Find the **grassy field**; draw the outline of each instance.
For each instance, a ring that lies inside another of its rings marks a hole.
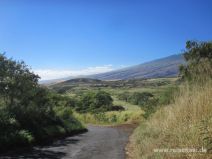
[[[144,120],[143,116],[145,112],[140,106],[118,99],[118,95],[125,92],[133,93],[136,92],[142,93],[143,92],[149,92],[153,94],[158,98],[160,98],[162,93],[169,88],[176,85],[177,78],[159,78],[155,79],[146,79],[148,80],[141,79],[121,81],[103,81],[88,79],[82,79],[76,80],[78,79],[71,80],[67,82],[54,85],[49,87],[60,92],[62,89],[62,93],[67,96],[76,98],[84,93],[89,92],[93,92],[104,91],[108,93],[112,96],[113,100],[113,105],[116,105],[124,107],[125,111],[111,111],[103,113],[96,114],[88,113],[79,113],[74,110],[74,117],[86,124],[90,123],[92,124],[111,125],[127,123],[138,123]]]
[[[143,118],[144,111],[141,110],[137,111],[129,110],[125,110],[127,111],[111,111],[103,113],[95,114],[87,113],[81,114],[76,112],[74,113],[74,117],[79,120],[85,124],[105,125],[115,125],[124,124],[128,123],[128,124],[132,123],[133,124],[141,122],[141,121]]]
[[[95,124],[100,125],[98,124],[105,125],[114,125],[128,123],[137,123],[141,122],[142,119],[143,121],[143,116],[144,112],[138,105],[134,105],[127,102],[121,101],[114,97],[113,100],[114,98],[113,104],[116,105],[120,105],[124,107],[126,109],[123,111],[111,111],[103,113],[97,115],[89,113],[82,114],[75,112],[74,113],[75,118],[76,118],[81,121],[85,124]]]
[[[185,85],[181,89],[179,94],[175,98],[175,102],[172,104],[167,106],[160,109],[148,120],[141,122],[140,126],[136,129],[131,137],[128,147],[129,154],[129,158],[136,159],[166,159],[175,158],[184,159],[188,158],[197,159],[210,159],[212,156],[212,131],[211,127],[212,123],[212,83],[211,81],[203,86],[195,85],[191,86]],[[203,152],[184,153],[164,152],[157,152],[158,150],[165,151],[173,149],[175,150],[184,149],[188,149],[195,149],[195,151],[202,151],[202,148],[207,149],[207,153]]]

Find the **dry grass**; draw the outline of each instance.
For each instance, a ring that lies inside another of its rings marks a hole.
[[[137,127],[130,139],[130,143],[128,146],[129,158],[138,159],[162,159],[177,158],[181,159],[185,158],[194,159],[212,159],[212,83],[211,81],[202,85],[196,85],[190,86],[187,84],[184,85],[179,94],[176,98],[174,104],[164,107],[157,111],[148,121],[142,122],[138,128]],[[192,148],[200,149],[203,147],[209,151],[206,153],[162,153],[154,152],[154,149],[161,149]]]

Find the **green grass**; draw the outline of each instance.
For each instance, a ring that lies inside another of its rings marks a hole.
[[[166,90],[174,85],[177,79],[178,78],[156,78],[158,79],[139,80],[135,80],[137,87],[132,87],[124,86],[116,88],[117,87],[111,88],[113,87],[92,87],[86,84],[78,84],[73,88],[67,91],[66,94],[67,95],[71,97],[77,97],[77,96],[89,91],[93,92],[102,91],[108,92],[112,97],[113,99],[113,104],[116,105],[123,106],[125,109],[125,111],[114,111],[103,113],[96,115],[88,113],[82,114],[75,112],[73,113],[75,117],[76,118],[86,124],[88,123],[95,124],[101,124],[105,125],[112,124],[118,124],[134,122],[138,122],[142,120],[143,120],[143,116],[145,112],[137,105],[132,104],[118,99],[117,96],[121,93],[126,92],[126,91],[131,93],[136,92],[148,92],[152,93],[156,96],[158,97]],[[158,83],[162,83],[165,82],[165,84],[159,85],[158,84]],[[133,83],[129,82],[127,82],[131,84]],[[131,81],[134,82],[134,80]]]
[[[116,95],[126,91],[133,92],[153,92],[151,93],[157,92],[160,90],[162,90],[175,84],[177,80],[177,78],[157,78],[155,79],[149,79],[145,80],[141,79],[130,80],[122,81],[102,81],[102,83],[104,83],[108,85],[107,87],[99,86],[101,87],[95,87],[95,82],[90,84],[78,82],[69,84],[64,84],[60,83],[55,85],[50,86],[51,89],[55,89],[56,90],[60,88],[65,88],[67,87],[66,93],[72,96],[76,94],[82,94],[83,92],[92,91],[96,92],[97,91],[102,90],[100,91],[105,91],[109,93],[113,96],[117,96]],[[114,87],[114,85],[116,85],[119,87]],[[118,86],[121,85],[123,86]]]
[[[113,101],[114,99],[113,104],[116,105],[120,105],[124,107],[125,109],[126,110],[135,111],[139,111],[142,109],[137,105],[136,105],[120,100],[119,100],[115,97],[113,97]]]
[[[113,104],[122,106],[126,109],[122,111],[110,111],[103,113],[96,114],[88,113],[79,113],[75,112],[73,113],[74,117],[85,124],[89,124],[104,125],[115,125],[127,123],[139,123],[142,119],[143,121],[143,116],[144,112],[139,106],[131,104],[130,103],[119,100],[117,98],[113,97]]]
[[[112,111],[103,113],[95,114],[88,113],[82,114],[75,112],[73,114],[75,118],[79,120],[85,124],[89,124],[104,125],[117,125],[127,123],[139,123],[142,119],[143,121],[143,116],[144,112],[141,110],[137,111],[131,110],[127,110],[125,111]]]

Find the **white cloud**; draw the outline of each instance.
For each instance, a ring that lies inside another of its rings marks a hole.
[[[102,66],[90,67],[83,69],[79,70],[65,69],[37,69],[33,70],[35,74],[38,74],[41,78],[41,80],[45,80],[54,79],[62,78],[71,76],[75,77],[81,75],[89,75],[93,74],[102,73],[114,70],[114,67],[113,69],[112,65],[106,65]]]

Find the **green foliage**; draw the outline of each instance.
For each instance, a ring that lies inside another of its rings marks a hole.
[[[128,102],[128,99],[130,95],[130,93],[125,91],[125,92],[118,94],[118,99],[120,100],[124,100],[122,101]]]
[[[98,113],[94,114],[95,121],[96,120],[101,122],[105,122],[105,123],[109,122],[109,120],[106,115],[106,114],[102,112],[103,113]]]
[[[135,92],[133,93],[125,92],[120,94],[119,93],[118,98],[121,100],[123,100],[127,102],[131,103],[135,105],[139,105],[144,111],[145,109],[145,112],[144,117],[147,118],[151,115],[150,114],[154,113],[159,103],[159,99],[154,97],[155,96],[151,93],[147,92]]]
[[[141,92],[143,93],[138,92],[134,92],[130,97],[129,95],[128,101],[133,104],[143,106],[147,105],[151,97],[153,97],[153,94],[152,94],[148,92]]]
[[[185,60],[187,61],[187,65],[183,66],[184,65],[180,66],[180,70],[182,78],[187,80],[190,81],[203,81],[207,80],[204,78],[212,78],[212,42],[201,42],[191,41],[187,41],[186,46],[186,50],[184,53]]]
[[[155,99],[153,94],[148,92],[135,92],[131,93],[127,92],[125,92],[118,95],[119,100],[124,100],[126,102],[133,103],[131,104],[142,106],[140,107],[145,107],[151,105],[151,104],[155,102],[152,102],[157,100]]]
[[[75,117],[79,120],[85,123],[93,124],[97,124],[97,125],[101,124],[106,125],[112,125],[128,123],[137,123],[143,119],[143,117],[144,111],[143,111],[140,109],[136,110],[138,111],[133,110],[117,111],[111,111],[96,113],[80,113],[74,112],[74,117]]]
[[[29,70],[27,66],[24,62],[18,62],[11,59],[6,58],[4,55],[0,54],[0,151],[5,150],[12,148],[18,145],[29,145],[34,143],[38,143],[50,140],[54,137],[59,136],[70,133],[75,130],[84,128],[78,121],[71,116],[72,112],[70,111],[70,107],[74,107],[74,102],[65,97],[50,92],[45,88],[39,86],[38,81],[39,77]]]
[[[112,104],[113,100],[109,93],[103,91],[99,91],[95,93],[93,92],[88,92],[82,95],[81,100],[80,98],[80,103],[77,105],[76,110],[77,111],[83,113],[89,112],[94,113],[99,112],[103,112],[111,110],[113,105]]]
[[[159,104],[162,105],[166,105],[170,104],[174,102],[174,99],[177,94],[179,91],[179,87],[177,86],[170,86],[172,87],[167,87],[165,90],[160,93],[159,98]]]

